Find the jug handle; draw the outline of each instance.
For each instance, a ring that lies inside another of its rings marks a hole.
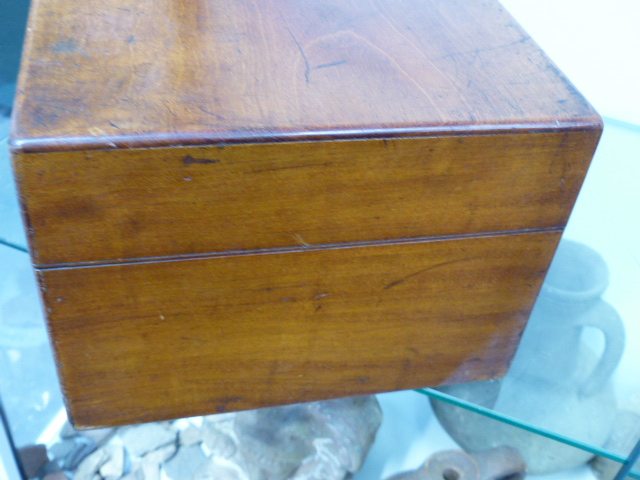
[[[599,300],[595,305],[582,315],[576,319],[575,326],[592,327],[596,328],[603,332],[605,341],[605,345],[603,353],[598,363],[588,378],[581,387],[580,393],[584,395],[591,395],[600,390],[617,366],[624,351],[625,339],[625,330],[621,319],[616,310],[610,305],[602,300]]]

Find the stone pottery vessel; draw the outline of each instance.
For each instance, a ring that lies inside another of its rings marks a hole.
[[[616,311],[599,297],[608,285],[608,269],[603,259],[591,248],[575,242],[563,240],[558,249],[532,314],[520,347],[507,376],[501,380],[497,380],[442,387],[441,391],[495,410],[569,437],[600,446],[608,440],[616,410],[616,403],[610,378],[624,350],[624,327]],[[513,446],[521,452],[531,474],[549,473],[576,467],[588,461],[593,455],[585,452],[445,403],[432,400],[432,405],[443,427],[465,450],[474,451],[504,445]],[[580,339],[586,326],[601,330],[605,340],[603,352],[598,356]]]
[[[522,480],[525,476],[526,465],[518,451],[511,447],[504,446],[485,451],[469,454],[459,450],[450,450],[438,452],[429,457],[418,469],[397,474],[386,480]]]

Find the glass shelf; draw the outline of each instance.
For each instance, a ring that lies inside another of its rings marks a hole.
[[[549,439],[612,461],[624,464],[631,458],[633,458],[633,451],[626,455],[614,452],[601,447],[597,447],[564,435],[559,434],[541,427],[533,425],[501,413],[441,392],[435,389],[427,388],[429,389],[417,389],[416,392],[425,395],[434,400],[447,403],[494,420]],[[630,470],[627,475],[632,478],[640,479],[640,471]]]

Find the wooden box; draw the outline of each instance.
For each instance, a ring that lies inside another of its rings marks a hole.
[[[309,3],[291,0],[36,0],[32,6],[15,111],[12,152],[31,248],[69,414],[77,426],[115,425],[498,377],[506,372],[603,128],[599,116],[498,3],[490,0],[317,0]]]

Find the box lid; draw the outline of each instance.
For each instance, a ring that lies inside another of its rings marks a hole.
[[[497,2],[454,0],[374,2],[366,0],[327,0],[308,2],[277,0],[224,2],[175,0],[36,0],[33,6],[17,99],[12,143],[15,152],[31,151],[209,144],[217,143],[429,135],[462,132],[600,127],[599,117],[528,36]]]

